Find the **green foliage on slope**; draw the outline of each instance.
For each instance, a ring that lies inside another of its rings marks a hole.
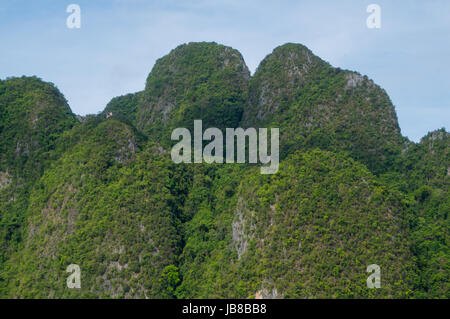
[[[131,128],[115,119],[100,123],[83,134],[78,142],[70,148],[36,184],[31,196],[26,228],[26,234],[22,250],[12,257],[5,270],[10,278],[3,294],[16,297],[50,298],[73,297],[165,297],[168,287],[164,286],[164,267],[173,264],[180,245],[175,199],[170,189],[177,179],[176,170],[171,162],[159,155],[157,147],[149,147],[141,153]],[[71,263],[80,265],[82,273],[82,288],[71,290],[66,287],[66,267]]]
[[[1,137],[0,144],[0,166],[2,170],[7,168],[11,174],[18,174],[25,178],[32,178],[38,176],[43,168],[47,153],[53,148],[58,137],[61,133],[75,125],[76,121],[64,97],[53,84],[44,82],[35,77],[22,77],[0,81],[0,133]]]
[[[17,78],[0,82],[0,297],[51,298],[222,298],[318,298],[448,298],[450,293],[449,236],[449,133],[442,129],[429,134],[418,144],[401,137],[394,108],[386,93],[365,76],[331,67],[302,45],[287,44],[277,48],[263,60],[252,78],[238,50],[213,43],[190,43],[178,47],[155,63],[143,91],[114,98],[100,115],[87,117],[78,123],[62,95],[53,85],[34,78]],[[261,175],[258,166],[243,164],[174,164],[170,159],[170,134],[175,127],[192,128],[194,119],[202,119],[205,127],[280,127],[282,159],[279,173],[270,176]],[[82,273],[81,289],[68,289],[66,267],[72,263],[80,265]],[[368,289],[366,267],[373,263],[381,266],[381,289]]]
[[[122,121],[135,126],[137,125],[137,115],[138,109],[144,92],[137,92],[113,98],[106,106],[102,114],[104,117],[108,117],[112,116],[121,120]]]
[[[0,80],[0,233],[0,271],[4,262],[22,240],[22,229],[28,204],[29,191],[35,181],[49,164],[54,157],[58,138],[64,131],[68,130],[77,123],[75,116],[71,111],[64,97],[52,83],[46,83],[36,77],[23,77]],[[2,278],[0,274],[0,283]]]
[[[308,49],[302,45],[289,43],[277,48],[262,61],[250,82],[249,91],[249,103],[244,113],[243,126],[250,127],[263,127],[272,126],[280,128],[280,144],[283,157],[296,151],[315,147],[335,151],[347,151],[351,157],[365,164],[374,172],[381,173],[393,166],[403,143],[394,108],[386,92],[366,77],[357,73],[334,68],[316,56]]]
[[[194,217],[186,226],[186,245],[181,256],[180,268],[183,279],[178,291],[180,297],[254,297],[259,294],[269,297],[305,298],[314,297],[337,298],[360,297],[411,297],[415,279],[414,264],[408,247],[407,220],[408,202],[404,196],[385,187],[362,165],[339,154],[316,150],[308,153],[297,153],[283,162],[278,173],[271,176],[261,175],[258,170],[250,169],[242,177],[242,171],[225,168],[203,178],[206,182],[212,178],[212,200],[205,196]],[[371,290],[366,287],[366,267],[371,264],[379,264],[382,270],[382,289]],[[192,192],[200,192],[204,188],[200,185]]]
[[[138,126],[151,135],[158,137],[163,137],[163,141],[168,141],[173,128],[180,127],[192,128],[194,119],[202,119],[205,127],[217,127],[222,129],[228,127],[238,127],[246,100],[247,83],[250,77],[248,69],[240,53],[232,48],[214,43],[205,43],[191,43],[182,45],[173,50],[166,56],[157,61],[147,79],[143,102],[138,112]]]
[[[413,145],[407,149],[404,155],[404,165],[401,171],[404,175],[402,179],[406,185],[410,195],[415,200],[414,215],[411,221],[411,231],[410,235],[413,253],[417,256],[417,262],[420,272],[420,285],[418,289],[418,297],[449,298],[450,296],[450,246],[450,221],[448,215],[450,211],[450,192],[449,188],[450,182],[450,135],[444,128],[430,133],[422,139],[420,143]]]

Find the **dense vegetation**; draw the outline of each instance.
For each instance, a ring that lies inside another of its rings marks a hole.
[[[170,191],[171,184],[176,178],[176,169],[168,159],[159,157],[152,146],[137,154],[136,138],[129,127],[115,120],[109,120],[99,124],[81,137],[80,141],[61,156],[53,168],[46,172],[31,195],[26,228],[27,240],[22,250],[11,258],[17,262],[9,264],[7,270],[13,278],[10,289],[11,296],[58,297],[112,297],[116,296],[139,297],[151,297],[160,296],[167,291],[159,280],[166,265],[172,264],[180,246],[180,239],[173,196]],[[74,291],[65,288],[65,267],[72,263],[83,265],[83,289]],[[12,274],[21,274],[18,278]]]
[[[47,298],[321,298],[449,298],[449,175],[450,170],[449,133],[444,129],[431,132],[416,144],[401,136],[394,108],[386,92],[364,76],[330,66],[300,44],[287,44],[277,48],[264,59],[252,78],[238,50],[213,43],[189,43],[178,47],[157,62],[148,77],[145,90],[112,99],[101,114],[88,116],[78,122],[62,94],[51,84],[34,77],[14,78],[0,81],[0,297]],[[257,165],[239,164],[174,164],[170,158],[170,133],[174,127],[192,127],[194,119],[202,119],[205,127],[279,127],[282,161],[277,175],[261,175]],[[66,266],[77,263],[82,270],[81,289],[68,289]],[[381,268],[381,289],[368,289],[366,266],[377,263]]]
[[[166,56],[158,60],[147,79],[143,100],[138,112],[138,126],[150,135],[162,137],[164,142],[168,142],[173,129],[177,127],[192,128],[194,119],[202,119],[205,127],[216,127],[222,129],[229,127],[238,127],[246,102],[247,85],[250,78],[250,74],[240,53],[234,49],[213,43],[190,43],[192,44],[179,46]]]
[[[142,92],[138,92],[133,94],[126,94],[126,95],[113,98],[106,106],[102,114],[106,118],[113,116],[119,119],[123,122],[131,124],[132,126],[136,126],[137,120],[137,115],[139,104],[142,98]]]
[[[22,229],[28,204],[30,189],[51,161],[58,137],[65,131],[73,127],[77,122],[64,97],[53,84],[43,82],[35,77],[22,77],[0,81],[0,205],[0,286],[3,279],[2,266],[9,256],[17,247],[23,239]]]
[[[347,151],[351,157],[363,163],[374,172],[379,173],[393,165],[403,142],[393,105],[384,90],[365,77],[357,73],[334,68],[324,61],[313,55],[310,50],[300,44],[286,44],[277,48],[263,60],[251,80],[249,88],[249,103],[244,114],[243,126],[258,127],[282,127],[280,141],[281,153],[285,156],[297,150],[317,147],[333,151]]]
[[[274,297],[304,298],[317,297],[412,297],[415,275],[414,263],[407,242],[407,208],[404,196],[384,186],[362,165],[340,154],[314,150],[306,153],[295,153],[283,162],[279,172],[273,175],[261,175],[257,169],[251,169],[246,172],[226,168],[209,173],[193,190],[199,193],[204,192],[202,204],[197,204],[198,212],[185,228],[187,240],[181,257],[182,265],[180,269],[184,280],[177,291],[180,297],[254,297],[258,294]],[[366,266],[373,263],[379,264],[384,270],[385,285],[380,290],[369,290],[366,286]],[[206,189],[211,189],[212,196],[208,196]]]
[[[442,129],[430,133],[422,139],[420,143],[411,145],[406,151],[401,172],[402,176],[392,183],[395,187],[405,189],[413,201],[412,214],[410,221],[410,240],[413,252],[417,259],[417,264],[420,270],[419,297],[449,297],[449,291],[450,257],[449,235],[450,223],[448,216],[450,209],[450,194],[449,190],[450,178],[450,134]]]

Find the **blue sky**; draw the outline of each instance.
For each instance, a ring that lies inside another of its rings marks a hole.
[[[154,62],[179,44],[194,41],[212,41],[231,46],[242,53],[247,64],[253,73],[260,61],[277,46],[287,42],[301,43],[309,47],[314,53],[334,66],[357,71],[368,76],[387,91],[395,105],[403,135],[417,141],[429,131],[443,127],[449,129],[450,107],[450,0],[420,1],[366,1],[362,0],[326,1],[305,1],[281,0],[275,1],[215,0],[156,1],[126,0],[45,0],[37,1],[15,0],[0,0],[0,78],[25,75],[36,75],[47,81],[55,83],[68,100],[73,111],[81,115],[100,112],[112,97],[141,90]],[[66,8],[71,2],[81,6],[81,29],[66,28]],[[381,29],[368,29],[366,8],[371,2],[381,6]]]

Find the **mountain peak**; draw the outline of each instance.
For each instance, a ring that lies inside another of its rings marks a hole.
[[[241,54],[233,48],[214,43],[202,42],[193,42],[179,46],[157,61],[148,77],[143,95],[143,100],[138,111],[138,127],[145,131],[160,134],[162,128],[167,133],[167,128],[180,127],[190,127],[195,119],[202,118],[205,125],[222,128],[229,127],[235,127],[239,124],[246,100],[246,95],[250,74]]]
[[[272,53],[266,56],[260,64],[250,82],[248,103],[243,116],[243,126],[250,127],[279,126],[280,130],[282,155],[286,155],[296,150],[315,147],[331,150],[341,149],[350,152],[353,158],[361,161],[377,171],[378,167],[382,167],[389,157],[402,142],[396,114],[393,106],[386,92],[366,77],[354,72],[341,70],[332,66],[312,53],[308,48],[300,44],[288,43],[274,49]]]
[[[0,161],[0,166],[13,167],[17,168],[20,173],[23,169],[22,165],[42,165],[42,159],[33,157],[51,148],[57,136],[65,130],[69,129],[77,122],[75,116],[71,111],[65,98],[53,83],[44,82],[39,77],[24,77],[9,78],[0,82],[0,135],[2,139],[0,143],[0,153],[5,154]],[[32,172],[37,172],[36,168]]]

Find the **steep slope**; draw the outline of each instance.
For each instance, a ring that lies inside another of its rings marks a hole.
[[[0,80],[0,274],[3,263],[21,240],[24,215],[28,205],[29,190],[34,181],[39,178],[45,168],[49,165],[58,137],[77,123],[75,116],[71,111],[64,97],[53,84],[44,82],[37,77],[23,77]]]
[[[164,141],[169,139],[173,128],[180,127],[192,128],[194,119],[202,119],[205,127],[217,127],[222,129],[226,127],[238,127],[246,100],[247,87],[250,76],[248,69],[240,53],[232,48],[214,43],[201,43],[191,43],[182,45],[173,50],[166,56],[158,60],[148,76],[142,104],[138,111],[138,127],[153,136],[162,137]]]
[[[128,123],[136,127],[137,125],[137,115],[138,109],[144,92],[138,92],[136,93],[132,93],[117,97],[113,98],[106,106],[102,113],[101,113],[103,117],[108,118],[112,116],[119,119],[123,122]]]
[[[431,132],[421,139],[420,143],[412,143],[407,147],[403,153],[403,164],[402,171],[405,175],[408,181],[408,189],[416,189],[424,185],[443,188],[444,186],[448,186],[450,171],[450,133],[443,128],[442,129]]]
[[[170,161],[162,157],[157,147],[151,147],[139,152],[141,142],[130,127],[114,119],[103,121],[88,122],[67,133],[63,139],[75,141],[57,162],[43,175],[32,192],[28,211],[23,249],[11,258],[5,271],[9,279],[2,296],[51,298],[72,297],[171,297],[171,289],[164,276],[164,267],[173,265],[179,244],[178,227],[175,206],[176,201],[171,193],[170,186],[176,182],[176,169]],[[82,274],[81,289],[68,289],[65,284],[68,275],[65,271],[69,264],[79,264]]]
[[[428,133],[418,144],[411,144],[403,155],[403,163],[402,176],[391,184],[398,185],[402,180],[410,197],[414,199],[413,212],[410,223],[411,230],[410,234],[412,250],[417,259],[420,282],[416,289],[418,297],[450,298],[450,239],[450,222],[448,214],[450,210],[450,134],[443,129]]]
[[[186,224],[186,243],[181,258],[180,269],[183,280],[177,291],[180,297],[195,297],[210,298],[223,297],[244,298],[248,297],[327,298],[358,297],[411,297],[414,280],[414,266],[408,244],[406,211],[403,195],[384,186],[362,165],[342,155],[315,150],[307,153],[296,153],[283,162],[278,173],[271,176],[260,175],[258,170],[245,170],[242,166],[224,167],[201,177],[192,191],[196,195],[187,197],[186,206],[195,198],[197,211],[193,219]],[[382,289],[368,289],[366,285],[366,267],[371,264],[377,264],[381,267]]]
[[[401,136],[393,106],[386,93],[365,76],[331,67],[301,44],[287,44],[277,48],[263,60],[252,78],[239,51],[222,45],[201,42],[181,45],[157,61],[148,77],[144,91],[113,98],[99,116],[87,116],[78,123],[60,92],[52,85],[35,78],[23,78],[0,81],[0,253],[0,297],[77,298],[171,298],[175,297],[218,298],[351,298],[450,297],[449,230],[449,133],[443,129],[430,133],[419,143],[411,143]],[[170,134],[175,127],[192,128],[194,119],[203,119],[203,127],[280,127],[281,168],[276,175],[262,175],[254,164],[174,164],[170,159]],[[81,290],[68,289],[66,267],[73,262],[82,268]],[[381,268],[381,289],[368,289],[366,266],[377,263]]]
[[[0,81],[0,134],[2,138],[0,142],[0,152],[2,156],[0,160],[1,169],[9,168],[10,173],[28,174],[32,177],[39,176],[44,163],[46,153],[54,147],[54,143],[59,134],[70,128],[77,122],[75,116],[71,111],[64,97],[53,84],[44,82],[37,77],[22,77]]]
[[[242,123],[244,127],[257,127],[274,126],[280,128],[280,143],[283,157],[298,150],[314,147],[330,150],[343,150],[349,152],[351,157],[366,164],[375,173],[384,172],[393,162],[398,154],[403,143],[394,108],[386,92],[366,77],[357,73],[334,68],[316,56],[303,45],[289,43],[276,48],[261,62],[250,83],[249,90],[249,102],[244,112]]]

